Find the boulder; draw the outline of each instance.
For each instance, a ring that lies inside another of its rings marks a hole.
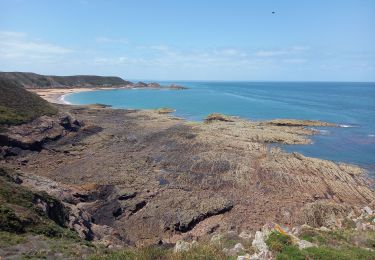
[[[298,240],[297,243],[299,249],[303,249],[312,247],[316,246],[316,245],[308,241],[304,240]]]
[[[245,250],[244,246],[240,243],[237,243],[234,247],[230,249],[225,248],[224,247],[223,252],[226,254],[230,256],[234,256],[240,253],[240,252]]]
[[[191,243],[184,241],[181,240],[177,241],[174,248],[174,252],[176,253],[178,252],[182,252],[190,250],[193,246],[197,244],[197,241],[193,240],[195,241],[189,242]]]
[[[269,251],[268,247],[265,241],[268,235],[267,235],[261,231],[257,231],[255,234],[254,241],[253,239],[252,245],[257,252],[265,252]]]

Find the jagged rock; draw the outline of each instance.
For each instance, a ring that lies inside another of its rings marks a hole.
[[[0,146],[4,146],[17,147],[22,149],[33,150],[41,150],[43,145],[44,144],[49,141],[56,140],[63,136],[66,131],[77,131],[80,127],[80,123],[76,119],[72,119],[69,115],[63,115],[58,119],[53,117],[45,116],[40,117],[36,119],[29,123],[9,127],[6,132],[0,133]]]
[[[92,230],[92,226],[91,217],[87,212],[83,211],[76,207],[72,207],[69,209],[71,209],[69,217],[69,222],[68,226],[76,231],[80,237],[90,241],[94,240],[95,236]]]
[[[254,232],[263,226],[264,221],[276,221],[293,225],[300,225],[304,223],[301,210],[302,206],[314,200],[314,194],[320,200],[361,207],[367,205],[373,208],[370,202],[374,200],[375,196],[357,167],[345,167],[328,161],[290,154],[278,149],[267,147],[266,143],[272,142],[285,143],[306,143],[306,136],[314,132],[300,127],[268,125],[232,118],[235,122],[226,122],[216,121],[210,124],[185,122],[153,111],[133,111],[117,109],[94,109],[77,106],[58,106],[61,111],[69,114],[90,125],[97,126],[96,130],[83,127],[77,132],[68,134],[56,142],[49,142],[47,147],[39,153],[33,152],[24,157],[30,161],[25,165],[20,164],[17,158],[7,158],[5,164],[13,168],[55,179],[57,187],[63,187],[62,183],[68,184],[67,191],[40,184],[51,192],[55,191],[68,203],[74,206],[83,203],[87,206],[80,205],[80,209],[87,212],[90,206],[98,211],[105,205],[94,201],[103,200],[112,205],[112,198],[120,203],[119,207],[110,208],[108,216],[112,222],[107,225],[116,228],[121,235],[133,243],[147,244],[161,238],[174,236],[172,243],[189,234],[198,237],[206,235],[205,228],[220,223],[220,230],[240,230],[248,227]],[[118,187],[118,192],[105,194],[100,198],[95,198],[92,202],[91,191],[104,184],[111,184]],[[137,195],[131,199],[117,200],[129,191],[138,191]],[[147,202],[144,207],[133,213],[137,203],[143,201]],[[160,179],[167,179],[170,184],[162,186],[158,183]],[[99,186],[92,188],[80,188],[93,183]],[[290,212],[289,216],[283,216],[284,208]],[[71,191],[78,186],[78,190]],[[230,200],[232,204],[225,204]]]
[[[190,243],[185,241],[179,240],[181,241],[177,241],[175,245],[174,250],[175,253],[180,252],[187,251],[191,249],[191,248],[197,244],[197,240],[196,242],[195,240]]]
[[[233,202],[223,197],[216,197],[212,196],[199,198],[188,192],[179,191],[175,191],[172,196],[164,195],[164,196],[152,201],[152,203],[147,204],[143,213],[143,218],[147,219],[151,216],[159,216],[158,220],[163,229],[169,230],[173,230],[181,232],[187,232],[194,228],[197,224],[206,219],[213,216],[223,214],[229,211],[233,208]],[[168,207],[167,211],[164,209]]]
[[[256,251],[261,252],[268,252],[269,250],[267,244],[265,242],[267,235],[265,234],[261,231],[257,231],[255,234],[254,240],[252,241],[252,245]]]
[[[23,149],[36,150],[40,150],[43,143],[49,140],[55,140],[62,136],[64,128],[60,125],[58,120],[47,116],[43,116],[36,119],[30,123],[9,127],[6,132],[0,134],[0,145],[6,146],[10,146],[19,147]]]
[[[74,119],[71,115],[67,114],[64,114],[59,118],[60,124],[64,129],[71,131],[78,131],[78,130],[81,126],[81,122],[80,122],[76,119]]]
[[[243,256],[239,256],[238,255],[237,260],[249,260],[251,256],[248,254],[247,254]]]
[[[34,198],[34,202],[35,206],[45,213],[49,218],[53,220],[57,223],[62,226],[65,226],[68,219],[69,212],[68,211],[61,202],[56,199],[49,196],[45,193],[43,194],[36,194]]]

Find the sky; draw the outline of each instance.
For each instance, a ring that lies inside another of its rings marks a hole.
[[[129,79],[156,80],[223,80],[317,81],[375,81],[375,0],[227,0],[190,0],[186,1],[160,0],[0,0],[0,71],[24,71],[50,75],[75,75],[80,74],[113,75]]]

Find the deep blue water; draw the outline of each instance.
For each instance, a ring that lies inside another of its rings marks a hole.
[[[320,120],[337,123],[348,127],[322,129],[322,135],[313,136],[314,145],[296,145],[282,147],[289,151],[297,151],[309,156],[357,164],[363,166],[371,171],[375,171],[375,83],[306,82],[177,82],[190,88],[186,90],[147,90],[143,89],[123,90],[112,90],[84,92],[67,95],[64,100],[74,104],[81,104],[102,103],[111,105],[116,108],[151,108],[170,107],[176,109],[176,115],[192,120],[201,120],[209,114],[215,112],[238,116],[254,120],[285,118]],[[160,82],[166,84],[171,82]]]

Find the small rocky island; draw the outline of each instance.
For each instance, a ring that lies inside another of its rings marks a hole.
[[[257,122],[220,114],[209,114],[204,122],[190,122],[169,114],[173,109],[145,110],[114,109],[99,105],[77,106],[51,104],[25,89],[26,85],[33,88],[55,86],[63,83],[55,78],[39,78],[41,83],[26,83],[28,79],[10,79],[0,76],[0,256],[6,258],[30,256],[49,258],[92,259],[196,259],[203,255],[209,259],[272,259],[278,257],[285,259],[375,259],[375,193],[363,170],[356,166],[307,157],[297,153],[288,153],[271,144],[295,144],[308,145],[311,141],[309,136],[320,133],[310,127],[320,126],[335,127],[334,124],[317,121],[283,119]],[[135,87],[158,87],[157,83],[135,83]],[[94,83],[82,82],[83,87]],[[121,83],[111,78],[113,84]]]

